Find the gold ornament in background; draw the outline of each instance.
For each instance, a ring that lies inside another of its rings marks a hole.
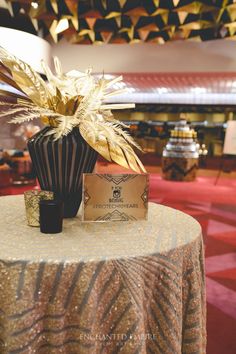
[[[90,68],[85,72],[81,72],[74,70],[64,74],[59,60],[55,58],[55,66],[56,74],[54,75],[45,63],[41,63],[49,83],[44,82],[42,78],[29,65],[12,55],[4,49],[0,47],[0,62],[10,71],[12,78],[7,74],[1,74],[0,80],[10,85],[19,91],[19,94],[11,93],[11,96],[16,98],[17,104],[2,102],[1,104],[8,107],[7,111],[1,113],[1,116],[14,116],[11,123],[21,123],[29,121],[40,117],[43,123],[50,126],[52,128],[45,134],[52,135],[56,140],[68,134],[75,128],[79,129],[82,136],[87,143],[107,160],[116,162],[123,167],[130,168],[137,172],[146,172],[144,167],[131,146],[133,146],[141,150],[129,134],[122,128],[128,128],[113,117],[111,110],[129,108],[133,108],[135,104],[112,104],[106,103],[109,98],[113,96],[124,92],[126,89],[121,89],[116,86],[122,80],[122,76],[107,80],[104,75],[97,79],[92,75]]]
[[[39,202],[42,200],[53,200],[54,198],[54,193],[50,191],[43,191],[32,190],[24,192],[25,207],[27,222],[29,226],[32,226],[39,227],[40,224],[39,219]]]

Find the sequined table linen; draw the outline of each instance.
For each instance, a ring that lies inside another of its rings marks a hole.
[[[148,220],[139,222],[89,223],[81,223],[80,216],[65,220],[63,234],[49,235],[40,234],[39,229],[26,226],[23,196],[0,197],[0,354],[29,354],[33,353],[46,354],[113,354],[117,353],[134,354],[205,353],[205,292],[201,228],[193,218],[173,209],[150,203]]]

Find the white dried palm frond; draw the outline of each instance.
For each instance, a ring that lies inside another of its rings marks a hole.
[[[67,116],[59,116],[61,117],[57,117],[56,122],[57,122],[57,126],[53,128],[50,128],[52,129],[45,134],[48,135],[53,135],[55,141],[56,140],[57,140],[63,136],[65,136],[69,134],[78,123],[76,118],[75,117]]]
[[[96,123],[97,122],[99,122],[105,126],[103,127],[111,127],[114,131],[116,135],[121,136],[130,144],[134,146],[141,151],[142,151],[141,147],[137,144],[127,131],[123,130],[129,128],[128,126],[119,121],[115,119],[114,118],[113,116],[105,120],[103,115],[101,114],[97,114],[93,113],[95,114],[91,114],[86,120]]]
[[[104,111],[98,111],[98,114],[102,115],[104,120],[114,119],[113,112],[112,114],[111,110],[106,110]]]
[[[0,60],[4,66],[6,66],[10,71],[15,82],[21,89],[33,102],[41,107],[47,105],[47,99],[49,95],[49,92],[45,83],[39,75],[27,64],[9,53],[4,49],[0,47]]]
[[[118,82],[119,82],[123,80],[123,76],[119,75],[121,76],[115,77],[115,78],[110,80],[106,80],[106,88],[107,90],[110,86],[111,87]]]
[[[66,78],[73,78],[74,80],[74,84],[77,91],[77,95],[79,93],[80,95],[85,96],[89,94],[94,88],[96,86],[96,82],[94,77],[91,74],[92,70],[90,68],[83,73],[76,71],[72,71],[68,73],[65,74]]]
[[[103,119],[103,120],[107,121],[116,122],[120,124],[122,126],[127,128],[129,127],[122,122],[123,121],[117,121],[119,120],[115,119],[113,114],[111,110],[101,110],[103,111],[98,111],[98,114],[102,115]]]
[[[20,115],[20,112],[25,114],[31,113],[30,109],[27,108],[27,109],[23,107],[15,107],[17,108],[12,108],[5,110],[1,111],[1,118],[5,118],[10,116],[14,116],[14,118],[12,120],[14,119],[14,121],[19,113]],[[16,120],[14,123],[18,123]]]
[[[91,75],[91,70],[87,70],[84,72],[83,72],[76,70],[72,70],[68,72],[64,75],[67,76],[69,78],[79,79],[84,78],[89,75]]]
[[[16,114],[16,116],[8,122],[11,123],[16,124],[20,124],[31,121],[35,119],[41,118],[39,117],[41,116],[34,114],[36,113],[29,112],[26,114],[25,115],[25,111],[24,113],[20,113]]]
[[[48,81],[47,83],[47,87],[53,97],[56,93],[56,84],[54,79],[56,78],[53,74],[51,70],[46,64],[43,59],[42,61],[41,59],[41,66],[46,77]]]
[[[54,57],[54,65],[56,73],[57,76],[59,77],[63,75],[63,72],[61,63],[58,57]]]
[[[61,116],[59,114],[52,112],[45,112],[45,114],[42,113],[44,112],[34,111],[29,111],[28,110],[27,115],[25,111],[22,114],[18,113],[14,118],[9,121],[9,123],[17,124],[21,124],[21,123],[30,121],[36,119],[42,118],[43,116],[47,116],[48,118],[52,118],[57,119]]]
[[[67,89],[66,91],[67,86],[72,88],[74,94],[74,86],[72,82],[66,82],[64,75],[60,76],[57,76],[53,74],[51,70],[46,63],[42,59],[41,64],[42,68],[46,77],[48,81],[48,86],[52,95],[55,95],[57,90],[61,91],[64,94],[68,94]],[[75,92],[74,97],[76,94]]]
[[[112,104],[106,103],[108,104],[101,105],[100,110],[119,110],[124,109],[135,108],[135,104],[131,103],[132,104],[121,103],[123,104]]]
[[[93,88],[95,84],[95,82],[94,78],[90,75],[89,76],[79,79],[78,78],[75,82],[75,86],[78,93],[79,92],[84,96],[88,94]]]
[[[127,88],[123,88],[125,89],[119,89],[105,93],[104,95],[104,99],[106,99],[116,95],[119,95],[125,93],[127,90]]]
[[[104,93],[104,88],[103,83],[101,80],[94,89],[92,89],[88,95],[83,98],[75,113],[75,117],[79,119],[80,120],[82,120],[89,116],[93,113],[98,111],[100,108]]]
[[[16,104],[12,104],[8,103],[4,104],[4,102],[0,102],[0,106],[5,106],[8,108],[4,110],[1,110],[1,118],[6,117],[14,116],[15,117],[10,120],[10,123],[14,123],[14,124],[26,122],[39,118],[43,116],[46,116],[50,118],[54,118],[55,119],[60,117],[61,115],[60,114],[47,109],[44,109],[40,107],[38,107],[32,104],[26,104],[22,103],[18,105]]]
[[[130,129],[128,128],[130,127],[121,121],[118,121],[118,120],[114,118],[113,113],[112,115],[111,111],[107,110],[109,111],[103,111],[102,114],[104,121],[115,123],[120,124],[118,125],[126,129]],[[110,112],[110,114],[106,114],[106,112]]]
[[[121,136],[130,144],[134,146],[141,151],[142,151],[141,147],[136,143],[129,133],[122,129],[119,122],[117,120],[116,122],[108,124],[112,127],[116,134]]]
[[[95,85],[95,81],[91,75],[91,70],[89,70],[84,73],[74,70],[67,73],[63,75],[61,63],[56,56],[54,59],[54,64],[56,72],[55,76],[50,69],[44,61],[42,61],[42,67],[50,85],[53,89],[58,88],[64,94],[71,96],[82,95],[82,96],[86,95],[93,89]]]

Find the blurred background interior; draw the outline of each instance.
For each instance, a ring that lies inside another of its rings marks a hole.
[[[200,149],[199,166],[204,169],[217,170],[221,169],[224,138],[227,121],[235,119],[236,105],[236,56],[235,35],[236,5],[234,1],[203,1],[175,0],[155,1],[151,0],[113,1],[100,0],[94,1],[85,0],[79,1],[10,1],[0,0],[0,45],[27,62],[41,73],[40,60],[44,59],[52,67],[52,56],[59,56],[65,72],[74,68],[84,70],[91,66],[95,74],[105,72],[108,78],[120,74],[124,76],[124,83],[116,83],[127,90],[125,94],[114,97],[113,102],[135,102],[136,109],[115,112],[115,116],[127,124],[131,132],[143,149],[142,161],[149,166],[160,167],[163,150],[177,121],[182,113],[191,127],[195,129]],[[12,166],[16,165],[18,158],[24,158],[25,174],[29,167],[26,162],[27,152],[23,152],[27,138],[35,133],[41,126],[39,121],[37,126],[30,123],[22,127],[7,124],[6,119],[2,118],[0,122],[0,157],[6,161],[13,156]],[[223,169],[227,172],[235,169],[234,159],[229,156],[225,158]],[[0,90],[1,99],[11,100],[10,93],[6,98]],[[7,85],[1,84],[0,89],[10,91]]]

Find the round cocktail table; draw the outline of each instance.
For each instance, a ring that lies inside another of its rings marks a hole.
[[[73,219],[65,219],[63,233],[54,235],[41,234],[39,229],[27,226],[25,215],[23,196],[0,197],[1,218],[0,223],[0,352],[9,354],[32,353],[97,354],[124,353],[131,354],[160,353],[165,354],[196,353],[205,354],[206,339],[205,326],[205,288],[202,239],[200,225],[191,217],[179,211],[163,206],[150,203],[148,220],[136,222],[84,223],[80,221],[80,215]]]

